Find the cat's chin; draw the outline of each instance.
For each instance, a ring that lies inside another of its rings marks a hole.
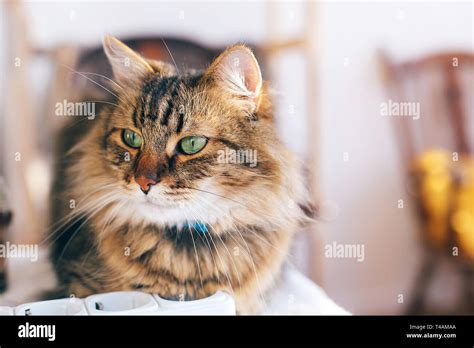
[[[198,220],[207,223],[215,223],[218,217],[201,214],[198,214],[189,207],[181,206],[175,203],[170,204],[151,202],[147,201],[138,205],[133,213],[133,218],[145,220],[147,222],[163,226],[170,226],[184,223],[188,221]]]
[[[125,209],[128,221],[138,224],[146,223],[153,224],[160,226],[171,226],[180,225],[194,221],[198,221],[205,224],[214,225],[225,223],[230,217],[230,211],[231,207],[225,204],[219,204],[219,209],[213,209],[209,206],[204,206],[197,200],[189,200],[184,203],[165,201],[167,200],[149,200],[147,199],[127,205]]]
[[[179,205],[175,203],[170,203],[157,200],[153,199],[146,199],[144,203],[141,203],[145,206],[151,208],[149,209],[162,210],[176,209],[180,206]]]

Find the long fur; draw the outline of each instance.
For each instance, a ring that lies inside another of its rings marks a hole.
[[[113,104],[103,108],[93,123],[85,121],[68,128],[61,151],[70,150],[58,166],[53,215],[54,222],[61,227],[54,231],[53,259],[61,284],[60,293],[82,297],[98,292],[138,289],[172,299],[196,299],[208,296],[219,290],[226,290],[234,296],[239,313],[253,313],[265,304],[265,295],[272,287],[287,256],[293,235],[301,222],[307,219],[303,210],[307,200],[296,160],[277,137],[268,89],[265,82],[256,93],[239,94],[236,88],[245,89],[245,82],[226,88],[223,75],[228,67],[220,67],[221,56],[204,72],[181,72],[161,62],[145,61],[151,69],[129,81],[122,79],[113,84]],[[138,159],[146,154],[166,163],[161,181],[146,196],[133,179]],[[219,150],[256,150],[257,166],[251,166],[247,163],[224,163],[218,160]],[[203,150],[192,156],[175,152],[179,140],[188,135],[203,135],[210,139]],[[124,144],[120,136],[121,129],[132,129],[143,136],[143,148],[133,149]],[[206,234],[179,228],[189,221],[200,221],[211,226]],[[234,46],[222,55],[240,50],[241,55],[253,54],[244,46]]]

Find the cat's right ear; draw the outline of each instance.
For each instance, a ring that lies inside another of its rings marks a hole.
[[[262,87],[262,77],[259,65],[252,51],[246,45],[238,44],[227,49],[214,60],[206,71],[205,76],[209,77],[223,90],[234,96],[239,103],[244,102],[249,106],[252,113],[258,110],[260,104]]]
[[[128,85],[131,83],[140,83],[146,75],[153,73],[153,69],[149,63],[142,57],[119,40],[112,36],[106,35],[103,40],[103,47],[105,52],[112,67],[114,77],[119,85]]]

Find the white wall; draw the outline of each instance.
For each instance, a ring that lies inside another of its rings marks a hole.
[[[244,39],[254,40],[264,38],[264,29],[260,24],[263,17],[264,4],[250,2],[244,3],[230,2],[162,1],[82,1],[52,2],[34,1],[28,3],[31,16],[31,24],[36,28],[33,34],[38,43],[47,46],[72,40],[77,43],[84,44],[97,44],[105,34],[132,36],[136,34],[180,34],[186,37],[191,37],[206,43],[223,44]]]

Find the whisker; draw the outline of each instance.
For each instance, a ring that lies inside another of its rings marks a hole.
[[[119,84],[114,80],[104,75],[98,73],[88,72],[79,72],[79,71],[76,73],[87,74],[97,76],[107,79],[108,81],[113,83],[116,87],[118,87],[123,90],[124,90],[123,86],[122,86]]]
[[[118,198],[114,196],[104,201],[100,202],[100,204],[97,204],[92,210],[96,210],[90,214],[73,233],[71,237],[68,240],[63,248],[61,253],[56,262],[57,266],[64,255],[66,250],[71,242],[78,234],[81,230],[82,227],[94,216],[104,208],[104,207],[112,202]]]
[[[248,207],[247,205],[243,203],[228,197],[218,194],[214,192],[204,190],[196,188],[190,187],[188,187],[188,189],[197,191],[213,195],[230,201],[238,204],[243,207],[247,209]],[[274,224],[274,221],[275,217],[267,214],[265,212],[258,210],[254,210],[263,216],[267,216],[271,221],[272,224]]]
[[[102,88],[109,93],[114,96],[118,99],[120,99],[119,96],[114,93],[99,83],[94,80],[90,78],[84,74],[62,63],[58,63],[62,66],[69,70],[73,73],[78,74],[81,76],[85,78],[89,81]]]
[[[232,261],[234,268],[236,272],[237,279],[239,284],[239,288],[241,285],[241,281],[240,274],[234,259],[232,255],[228,249],[226,244],[224,242],[221,237],[215,230],[212,226],[213,225],[210,225],[212,230],[214,230],[214,232],[217,236],[221,242],[229,256]],[[199,197],[198,200],[203,203],[205,204],[207,202],[203,201],[203,197]],[[202,219],[202,215],[199,214],[201,217]]]
[[[198,270],[200,281],[201,290],[203,287],[203,282],[201,269],[200,265],[199,258],[197,251],[197,249],[192,231],[189,228],[189,232],[191,236],[193,244],[193,246],[195,254],[195,258]],[[186,220],[188,220],[187,215],[183,212],[186,218]]]
[[[246,251],[246,253],[252,264],[253,273],[254,273],[257,283],[259,291],[259,294],[265,306],[266,306],[265,298],[264,297],[260,284],[258,275],[256,270],[256,266],[252,256],[250,248],[245,240],[243,236],[237,227],[234,223],[234,219],[231,217],[232,224],[234,225],[235,230],[240,236],[245,245]],[[237,245],[241,246],[241,245],[234,237],[232,233],[229,233],[229,235],[237,244]]]
[[[89,212],[90,208],[92,208],[98,203],[93,201],[94,202],[90,202],[82,208],[78,208],[78,210],[73,212],[62,219],[61,220],[69,218],[69,219],[64,222],[52,232],[48,234],[48,236],[41,241],[40,245],[44,243],[49,240],[52,236],[59,232],[62,228],[66,226],[67,224],[72,223],[77,221]],[[61,232],[59,236],[50,243],[54,243],[58,238],[65,233],[67,229],[65,229],[65,230]],[[102,198],[106,197],[110,197],[116,193],[112,192],[103,196]]]
[[[209,236],[214,246],[214,248],[220,261],[223,268],[223,270],[228,281],[230,287],[233,294],[235,293],[228,273],[225,268],[226,268],[222,258],[219,253],[217,246],[214,241],[210,232],[209,235]],[[202,222],[202,217],[197,211],[196,213],[200,218]],[[217,234],[217,233],[211,224],[211,229],[213,229],[215,234]],[[232,258],[231,256],[232,261],[234,261]],[[235,267],[235,262],[234,265]]]
[[[210,252],[211,257],[214,263],[215,269],[217,272],[218,281],[220,282],[220,273],[219,268],[216,261],[209,242],[207,238],[208,237],[204,235],[206,241],[205,243],[202,234],[196,231],[202,242],[207,244],[208,248]]]
[[[179,69],[173,56],[164,39],[163,38],[161,39],[171,58],[173,62],[179,76],[181,75]]]

